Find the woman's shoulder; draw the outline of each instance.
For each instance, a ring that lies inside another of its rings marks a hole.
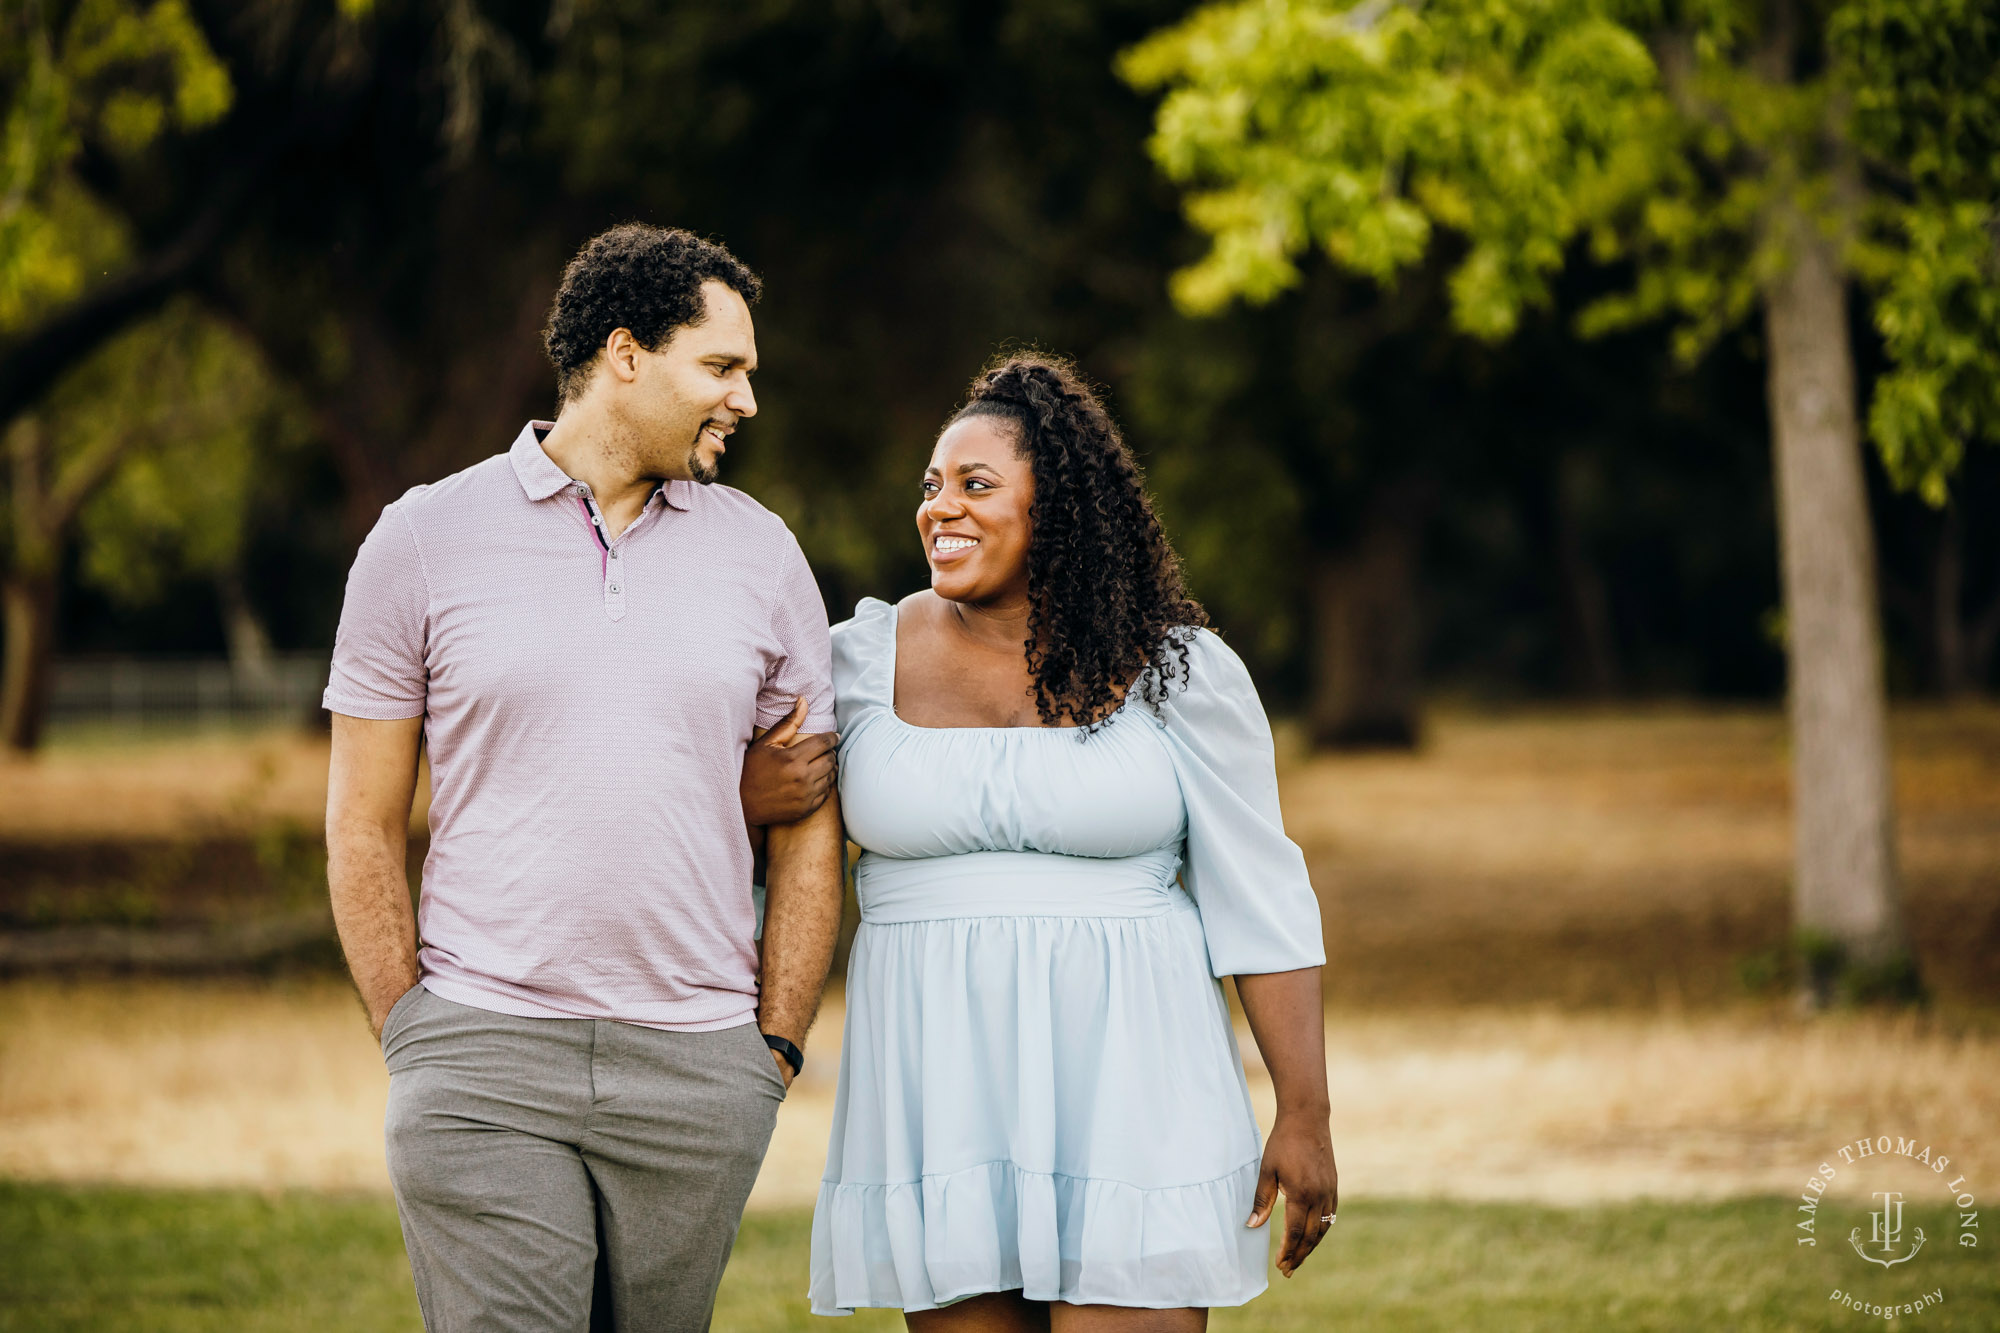
[[[892,696],[897,606],[876,597],[864,597],[858,601],[851,616],[832,627],[833,673],[837,702],[843,711],[870,704],[887,704]]]
[[[833,625],[830,630],[836,642],[846,639],[858,641],[879,634],[884,622],[892,622],[896,608],[884,600],[874,597],[863,597],[857,603],[850,617]]]
[[[1254,698],[1255,690],[1248,669],[1240,657],[1216,631],[1206,626],[1179,626],[1169,632],[1170,655],[1176,659],[1174,675],[1180,679],[1173,681],[1168,692],[1170,698],[1183,695],[1216,693],[1233,694],[1248,690]]]
[[[1246,729],[1269,731],[1256,685],[1242,659],[1217,632],[1204,627],[1184,626],[1171,631],[1167,656],[1171,674],[1159,712],[1167,731],[1188,738],[1211,733],[1232,733]]]

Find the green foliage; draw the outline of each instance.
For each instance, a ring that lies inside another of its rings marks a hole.
[[[1969,440],[2000,441],[2000,170],[2000,12],[1981,0],[1849,0],[1830,22],[1829,42],[1849,73],[1856,136],[1889,171],[1890,184],[1876,213],[1876,243],[1861,250],[1861,267],[1879,291],[1874,319],[1893,367],[1876,384],[1869,425],[1891,476],[1937,506]]]
[[[249,518],[272,462],[307,439],[303,416],[252,346],[185,299],[112,339],[50,389],[31,426],[40,456],[31,471],[44,477],[39,494],[11,495],[21,477],[0,480],[10,503],[0,508],[0,567],[44,565],[68,536],[72,519],[81,538],[81,573],[85,579],[126,605],[149,602],[175,577],[215,575],[237,567]]]
[[[1956,202],[1930,207],[1896,207],[1888,224],[1894,249],[1876,268],[1880,291],[1874,317],[1893,368],[1877,380],[1868,423],[1889,474],[1901,485],[1915,488],[1934,507],[1945,503],[1947,481],[1961,461],[1967,440],[2000,443],[2000,233],[2000,215],[1991,204]]]
[[[1560,0],[1528,7],[1503,0],[1450,0],[1421,8],[1372,3],[1345,10],[1313,0],[1247,0],[1211,7],[1126,53],[1120,71],[1140,88],[1167,88],[1151,147],[1171,178],[1194,187],[1188,215],[1215,240],[1208,256],[1175,278],[1175,297],[1190,312],[1210,312],[1237,296],[1264,302],[1298,281],[1295,256],[1318,245],[1340,266],[1386,283],[1424,258],[1435,227],[1452,231],[1467,244],[1451,278],[1452,312],[1460,328],[1487,339],[1510,335],[1526,307],[1544,305],[1571,238],[1602,225],[1660,181],[1664,159],[1657,146],[1672,116],[1646,47],[1594,0]]]
[[[1816,226],[1837,240],[1880,293],[1876,315],[1894,364],[1870,420],[1890,473],[1937,502],[1968,438],[2000,439],[2000,289],[1993,204],[2000,153],[2000,20],[1978,0],[1849,0],[1795,32],[1746,0],[1662,6],[1618,0],[1439,0],[1418,7],[1370,0],[1350,8],[1327,0],[1234,0],[1208,7],[1124,53],[1120,72],[1138,88],[1164,90],[1150,149],[1166,175],[1188,188],[1187,216],[1213,239],[1209,253],[1174,278],[1174,297],[1189,312],[1208,313],[1237,298],[1263,303],[1299,281],[1298,256],[1317,247],[1342,268],[1388,283],[1426,257],[1440,229],[1458,238],[1449,284],[1456,326],[1483,339],[1509,337],[1526,309],[1549,303],[1549,283],[1578,244],[1599,262],[1630,261],[1634,283],[1582,311],[1579,328],[1592,335],[1663,317],[1675,321],[1677,351],[1691,361],[1755,309],[1766,283],[1784,268],[1793,225]]]
[[[1847,72],[1855,134],[1915,192],[1940,197],[1992,198],[2000,188],[2000,80],[1993,77],[2000,64],[2000,13],[1986,0],[1847,0],[1829,19],[1829,43]]]
[[[1742,956],[1736,962],[1737,979],[1745,991],[1757,996],[1775,997],[1789,991],[1802,991],[1817,1006],[1863,1007],[1868,1006],[1903,1007],[1927,1005],[1932,998],[1913,957],[1904,952],[1875,965],[1855,965],[1844,943],[1822,931],[1801,928],[1784,944]]]
[[[133,605],[153,600],[175,576],[216,574],[236,568],[261,473],[304,439],[303,423],[283,388],[272,379],[255,349],[189,303],[181,303],[114,340],[64,380],[46,402],[44,414],[59,458],[125,442],[125,459],[83,506],[79,516],[83,577],[118,600]]]
[[[1792,943],[1798,977],[1815,1003],[1822,1007],[1835,1004],[1848,1007],[1877,1005],[1895,1007],[1927,1005],[1931,998],[1912,955],[1900,952],[1878,962],[1865,964],[1855,961],[1844,943],[1820,930],[1804,929],[1796,932]]]
[[[0,133],[0,336],[18,330],[81,292],[88,275],[103,268],[121,252],[117,225],[78,187],[70,168],[86,147],[116,158],[132,158],[170,130],[188,132],[212,124],[228,110],[234,92],[227,71],[212,53],[182,0],[83,0],[72,6],[54,6],[43,0],[25,0],[0,14]]]

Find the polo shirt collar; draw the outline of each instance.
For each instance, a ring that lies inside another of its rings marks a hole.
[[[557,495],[575,481],[549,458],[542,446],[542,439],[555,425],[551,421],[531,420],[523,428],[509,449],[510,462],[526,496],[532,501],[541,501]],[[685,489],[696,484],[688,481],[662,482],[656,492],[667,506],[684,511],[688,509],[688,496]]]

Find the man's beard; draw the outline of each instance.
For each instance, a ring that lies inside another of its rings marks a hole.
[[[700,445],[697,443],[690,451],[686,461],[690,479],[696,483],[704,486],[712,484],[719,479],[719,465],[715,462],[705,462],[701,455]]]
[[[719,479],[719,461],[704,462],[702,455],[702,446],[709,427],[715,424],[720,431],[721,427],[713,417],[701,423],[687,457],[687,467],[690,479],[696,483],[704,486],[712,484]]]

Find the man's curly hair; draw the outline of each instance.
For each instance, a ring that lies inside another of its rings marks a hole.
[[[720,281],[739,293],[749,305],[761,295],[761,280],[723,246],[682,230],[629,222],[612,228],[589,240],[566,267],[544,331],[544,344],[556,371],[560,400],[566,403],[588,387],[599,352],[614,329],[625,328],[649,351],[658,351],[680,327],[700,324],[707,315],[701,285],[708,280]]]
[[[946,426],[968,418],[993,417],[1013,423],[1018,454],[1031,463],[1035,485],[1028,556],[1029,638],[1024,642],[1041,720],[1054,727],[1067,715],[1090,732],[1111,719],[1128,687],[1157,710],[1176,675],[1187,676],[1186,628],[1207,625],[1206,611],[1186,592],[1181,566],[1152,509],[1137,465],[1100,398],[1069,362],[1031,354],[1000,359],[973,381],[967,401]]]

